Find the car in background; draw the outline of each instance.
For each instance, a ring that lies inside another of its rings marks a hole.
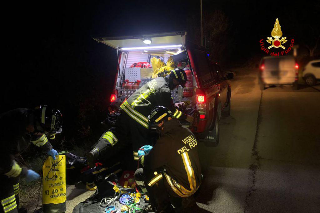
[[[266,56],[268,57],[263,57],[260,63],[259,68],[259,77],[260,89],[263,90],[268,86],[273,85],[292,85],[294,89],[298,89],[298,72],[299,66],[293,56]]]
[[[303,70],[303,78],[305,81],[307,85],[312,86],[316,85],[317,81],[320,80],[320,60],[312,60],[307,64]]]

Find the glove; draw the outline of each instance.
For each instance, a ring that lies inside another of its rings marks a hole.
[[[141,147],[138,151],[138,155],[139,157],[149,154],[149,153],[153,147],[150,145],[145,145]]]
[[[27,172],[27,175],[25,179],[27,183],[28,182],[29,182],[37,180],[40,178],[40,175],[34,171],[29,169]]]
[[[55,149],[51,149],[50,152],[49,150],[47,154],[53,158],[54,161],[55,159],[57,158],[55,157],[59,155],[57,151]]]

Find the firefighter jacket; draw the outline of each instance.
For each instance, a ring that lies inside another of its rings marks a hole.
[[[166,123],[159,139],[149,154],[144,157],[144,166],[146,171],[156,171],[154,177],[147,183],[151,187],[159,181],[164,178],[173,192],[174,192],[180,197],[188,197],[195,193],[200,185],[202,176],[201,173],[201,168],[197,148],[197,141],[190,130],[181,126],[178,120],[173,119]]]
[[[34,123],[34,118],[33,111],[25,108],[19,108],[7,112],[0,115],[0,171],[0,175],[5,175],[9,178],[13,177],[14,178],[20,176],[25,176],[28,168],[22,167],[18,164],[15,160],[14,156],[24,151],[29,146],[30,142],[37,146],[42,148],[45,152],[49,151],[52,147],[45,134],[38,136],[33,135],[28,133],[26,130],[27,125]]]
[[[175,109],[173,101],[171,97],[171,91],[169,88],[169,82],[168,78],[159,77],[150,81],[144,85],[130,96],[120,107],[124,111],[133,119],[140,125],[148,129],[149,125],[148,124],[148,116],[153,108],[157,106],[163,106],[174,112],[174,117],[178,119],[185,119],[186,117],[180,110]]]
[[[164,106],[174,112],[174,117],[178,119],[184,119],[187,117],[183,113],[175,108],[171,95],[171,91],[169,88],[169,78],[158,77],[148,82],[135,92],[125,101],[121,104],[120,108],[122,109],[121,113],[116,122],[115,128],[113,128],[105,132],[94,146],[92,153],[101,153],[109,147],[114,146],[119,141],[123,142],[125,137],[129,137],[133,145],[133,151],[134,159],[138,160],[137,154],[138,148],[144,145],[153,145],[149,142],[153,139],[149,139],[149,131],[148,116],[154,107],[159,106]]]

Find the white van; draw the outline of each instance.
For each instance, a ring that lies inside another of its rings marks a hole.
[[[293,89],[298,89],[298,69],[299,67],[294,57],[292,56],[266,56],[268,57],[263,57],[260,63],[259,68],[259,81],[261,90],[263,90],[269,85],[293,85]]]

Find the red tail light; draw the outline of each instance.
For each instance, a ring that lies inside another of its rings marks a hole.
[[[263,63],[260,67],[260,69],[262,72],[265,68],[265,65]]]
[[[200,114],[200,119],[205,119],[205,115],[204,114]]]
[[[200,103],[204,103],[205,101],[205,96],[203,95],[197,95],[197,102]]]
[[[110,99],[110,101],[111,103],[116,101],[116,94],[111,94]]]
[[[299,66],[296,62],[295,67],[295,69],[299,69]]]

